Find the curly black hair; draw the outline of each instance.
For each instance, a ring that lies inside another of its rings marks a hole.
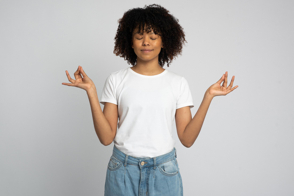
[[[118,20],[118,24],[119,23],[115,38],[115,44],[113,53],[117,56],[123,57],[130,64],[134,66],[136,63],[137,57],[132,47],[132,36],[133,30],[138,27],[139,33],[146,28],[145,30],[148,34],[152,29],[156,35],[157,34],[161,36],[162,40],[163,47],[160,52],[158,60],[161,67],[163,67],[166,62],[169,68],[169,65],[176,56],[180,54],[181,55],[183,45],[186,41],[185,36],[183,29],[178,22],[179,20],[170,14],[168,10],[156,4],[152,4],[143,8],[135,8],[131,9],[124,13],[122,18]]]

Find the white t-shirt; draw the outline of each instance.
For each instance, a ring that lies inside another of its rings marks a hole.
[[[183,77],[165,69],[162,73],[151,76],[142,75],[132,70],[131,66],[111,73],[107,78],[104,85],[100,101],[103,105],[108,102],[118,105],[118,111],[119,119],[117,132],[114,141],[114,145],[120,150],[126,154],[135,157],[139,157],[150,158],[162,155],[172,151],[175,145],[175,141],[173,137],[172,130],[175,120],[176,109],[186,106],[194,107],[192,96],[187,80]]]

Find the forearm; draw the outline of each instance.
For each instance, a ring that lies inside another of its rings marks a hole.
[[[100,104],[98,99],[97,92],[95,87],[92,88],[86,91],[88,96],[91,108],[93,121],[94,125],[95,131],[100,141],[103,145],[108,145],[112,140],[113,134],[111,128],[111,127],[108,121],[105,117],[103,112],[100,106]]]
[[[205,118],[207,112],[211,102],[213,98],[214,97],[210,95],[206,92],[203,99],[201,104],[198,110],[193,118],[188,124],[185,129],[183,134],[184,140],[188,147],[191,147],[197,138],[199,134]]]

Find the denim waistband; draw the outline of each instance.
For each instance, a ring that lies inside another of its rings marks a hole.
[[[119,160],[126,166],[127,164],[131,164],[138,165],[141,167],[154,167],[154,170],[156,166],[162,163],[164,163],[174,159],[175,158],[177,158],[176,148],[174,147],[172,151],[168,153],[156,157],[150,158],[146,158],[134,157],[126,154],[121,151],[114,145],[113,150],[113,156]]]

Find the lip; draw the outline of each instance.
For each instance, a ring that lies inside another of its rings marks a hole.
[[[144,49],[140,51],[144,52],[142,53],[148,53],[154,50]]]

